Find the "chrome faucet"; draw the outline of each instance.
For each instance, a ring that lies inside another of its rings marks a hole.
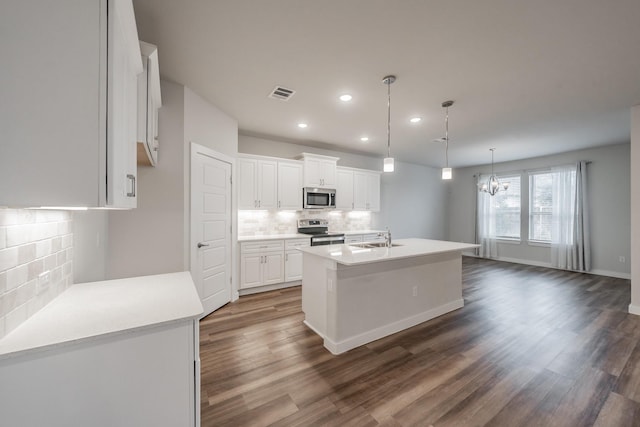
[[[385,236],[385,246],[388,248],[392,247],[392,240],[391,233],[388,227],[385,229],[387,230],[386,233],[381,233],[383,232],[378,233],[378,236],[381,237]]]

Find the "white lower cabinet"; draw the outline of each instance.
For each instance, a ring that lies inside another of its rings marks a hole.
[[[243,289],[284,282],[284,241],[278,240],[276,241],[271,241],[251,242],[241,243],[241,257],[240,288]]]
[[[285,282],[300,280],[302,280],[302,253],[296,249],[310,246],[310,238],[305,238],[303,239],[287,240],[285,243]]]
[[[298,238],[300,239],[271,240],[256,242],[240,242],[240,289],[244,289],[295,281],[302,279],[302,254],[297,248],[310,246],[310,238]]]

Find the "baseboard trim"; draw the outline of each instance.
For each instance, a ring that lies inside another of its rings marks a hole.
[[[302,282],[299,280],[297,281],[287,282],[274,284],[251,288],[239,289],[238,293],[240,297],[241,296],[264,292],[292,287],[301,285]]]
[[[498,261],[541,267],[554,269],[558,269],[552,266],[551,263],[507,257],[485,258],[469,253],[463,253],[463,255],[475,258],[480,258]],[[588,272],[583,272],[575,271],[573,272],[617,278],[626,279],[631,279],[631,274],[629,273],[618,272],[614,271],[597,269],[594,269]],[[572,271],[574,270],[569,270],[559,269],[565,271]]]
[[[636,305],[630,304],[628,309],[630,314],[639,315],[640,315],[640,306]]]
[[[464,299],[458,299],[429,310],[389,324],[374,329],[338,342],[333,341],[325,336],[324,339],[324,346],[333,354],[340,354],[357,347],[401,331],[455,310],[464,307]],[[305,322],[305,324],[315,331],[315,329]]]

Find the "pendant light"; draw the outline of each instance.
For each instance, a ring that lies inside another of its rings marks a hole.
[[[442,103],[442,107],[446,109],[445,126],[445,136],[444,140],[445,144],[445,166],[442,170],[442,180],[452,180],[452,168],[449,167],[448,162],[448,149],[449,145],[448,126],[448,122],[449,118],[448,113],[448,108],[453,105],[454,101],[449,100]]]
[[[490,150],[492,154],[491,167],[491,175],[487,182],[488,183],[482,183],[478,185],[479,192],[484,192],[489,194],[492,196],[501,190],[506,191],[509,186],[509,182],[501,183],[497,178],[494,173],[494,154],[495,148],[491,148]]]
[[[382,82],[387,85],[388,91],[388,104],[387,137],[387,149],[388,147],[387,157],[383,161],[383,172],[394,172],[394,160],[390,154],[390,122],[391,106],[390,85],[396,81],[396,77],[392,75],[388,75],[383,78]]]

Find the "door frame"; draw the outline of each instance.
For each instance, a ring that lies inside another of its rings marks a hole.
[[[231,168],[231,227],[231,269],[230,273],[231,279],[231,302],[235,301],[239,298],[238,285],[237,228],[237,193],[234,188],[237,182],[236,175],[236,158],[221,153],[204,146],[191,141],[190,144],[189,171],[188,175],[189,189],[188,211],[189,219],[189,227],[188,240],[189,248],[187,252],[189,256],[189,269],[193,278],[193,273],[195,269],[196,251],[196,247],[198,239],[194,238],[193,231],[194,217],[192,214],[191,209],[193,194],[193,187],[191,181],[191,171],[194,157],[199,154],[202,154],[220,161],[230,164]]]

